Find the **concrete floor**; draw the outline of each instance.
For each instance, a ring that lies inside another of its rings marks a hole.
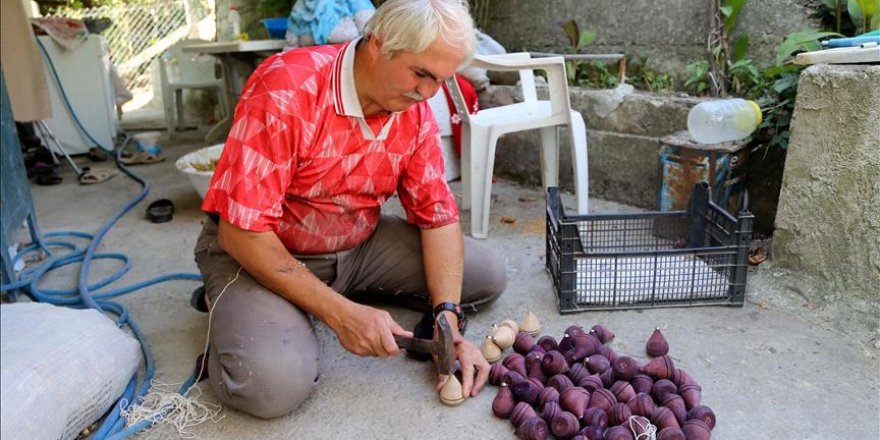
[[[491,324],[506,318],[519,319],[531,309],[544,325],[542,333],[559,337],[568,325],[603,323],[618,334],[611,347],[645,361],[644,344],[655,325],[663,328],[677,365],[688,370],[703,386],[702,402],[715,410],[718,422],[713,434],[716,439],[873,439],[880,437],[878,413],[878,377],[877,316],[868,319],[871,325],[847,326],[847,314],[823,314],[776,287],[773,272],[764,265],[750,275],[746,305],[741,308],[713,307],[559,314],[549,277],[544,269],[544,205],[542,192],[500,180],[494,187],[489,245],[500,251],[507,261],[509,277],[508,290],[494,306],[472,317],[468,337],[479,342]],[[221,421],[193,427],[189,431],[202,439],[422,439],[427,438],[514,439],[512,424],[491,415],[491,404],[497,388],[490,386],[458,407],[444,407],[437,398],[431,366],[404,358],[385,360],[355,357],[341,348],[332,332],[319,323],[318,334],[322,349],[322,386],[296,413],[274,420],[260,420],[226,407]],[[174,168],[175,159],[202,146],[199,132],[187,132],[173,141],[161,140],[165,162],[132,168],[153,185],[149,195],[116,225],[103,242],[102,251],[128,253],[134,268],[119,284],[126,285],[164,273],[197,271],[191,253],[203,217],[198,196],[185,177]],[[157,380],[175,384],[187,378],[204,343],[207,316],[189,308],[188,299],[196,283],[179,281],[152,286],[120,298],[148,336],[156,360]],[[58,186],[31,186],[42,231],[65,229],[93,232],[141,188],[122,174],[99,185],[79,186],[69,166],[62,165],[64,183]],[[143,217],[146,204],[158,198],[170,198],[176,206],[173,222],[153,225]],[[73,285],[76,268],[54,272],[46,285]],[[137,438],[148,439],[178,438],[174,427],[158,426]],[[590,202],[592,212],[618,212],[636,209],[595,199]],[[392,315],[410,329],[418,319],[417,313],[393,307]],[[92,275],[95,280],[116,268],[116,263],[97,262]],[[95,167],[112,167],[112,162],[90,163],[85,157],[76,161]],[[217,401],[208,386],[202,398]],[[517,220],[511,224],[499,222],[503,215]],[[464,229],[468,230],[467,215],[463,215]]]

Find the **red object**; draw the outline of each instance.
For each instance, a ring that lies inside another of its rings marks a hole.
[[[245,230],[275,232],[287,249],[295,254],[317,254],[352,248],[367,239],[378,223],[381,204],[397,191],[408,222],[422,228],[436,228],[459,221],[456,202],[445,181],[439,145],[439,128],[427,102],[418,103],[405,111],[388,116],[364,117],[354,87],[353,70],[354,44],[300,48],[269,57],[250,77],[242,92],[230,133],[202,206],[203,210],[219,214],[223,219]]]
[[[449,89],[444,82],[442,86],[448,103],[450,114],[450,119],[454,146],[458,156],[461,157],[461,119],[457,112]],[[455,75],[456,79],[470,114],[475,114],[479,110],[479,106],[477,93],[471,83],[461,76]]]

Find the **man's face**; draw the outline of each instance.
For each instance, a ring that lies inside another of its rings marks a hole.
[[[441,41],[436,41],[423,52],[419,53],[398,52],[389,59],[380,55],[374,64],[373,76],[376,87],[373,99],[380,107],[389,112],[396,112],[403,111],[420,101],[426,100],[434,96],[444,80],[451,78],[465,56],[458,50]],[[382,44],[378,42],[370,42],[376,44]]]

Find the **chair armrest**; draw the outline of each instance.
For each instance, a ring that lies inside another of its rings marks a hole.
[[[539,58],[550,57],[561,57],[565,60],[569,60],[580,61],[584,60],[599,61],[618,61],[626,57],[624,54],[615,53],[603,54],[562,54],[538,52],[528,52],[533,57]]]
[[[567,86],[565,60],[561,57],[532,58],[529,53],[522,52],[494,55],[476,55],[470,66],[493,71],[520,71],[521,84],[524,100],[528,102],[537,100],[534,79],[532,71],[537,69],[545,71],[551,95],[565,95],[565,106],[568,107]],[[550,100],[554,102],[553,106],[557,112],[561,112],[560,102],[561,96]]]
[[[537,94],[532,70],[543,70],[546,74],[552,114],[568,117],[570,109],[565,61],[563,57],[555,57],[533,58],[527,53],[510,53],[495,55],[476,55],[469,66],[496,71],[519,71],[524,101],[529,102],[537,101]],[[457,91],[457,87],[451,87],[452,92]]]
[[[620,82],[623,82],[626,76],[626,55],[618,53],[600,54],[561,54],[538,52],[528,52],[533,57],[561,57],[567,61],[597,61],[618,62],[618,78]]]
[[[489,70],[500,71],[516,71],[526,69],[549,69],[559,65],[564,66],[564,59],[560,57],[530,58],[512,57],[508,55],[520,55],[518,54],[501,54],[499,55],[475,55],[473,60],[470,66]]]

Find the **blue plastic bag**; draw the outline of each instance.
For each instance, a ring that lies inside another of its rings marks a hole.
[[[295,47],[316,44],[320,45],[338,43],[350,40],[361,35],[366,22],[375,11],[373,4],[368,0],[298,0],[292,8],[287,25],[286,39],[289,45]]]

